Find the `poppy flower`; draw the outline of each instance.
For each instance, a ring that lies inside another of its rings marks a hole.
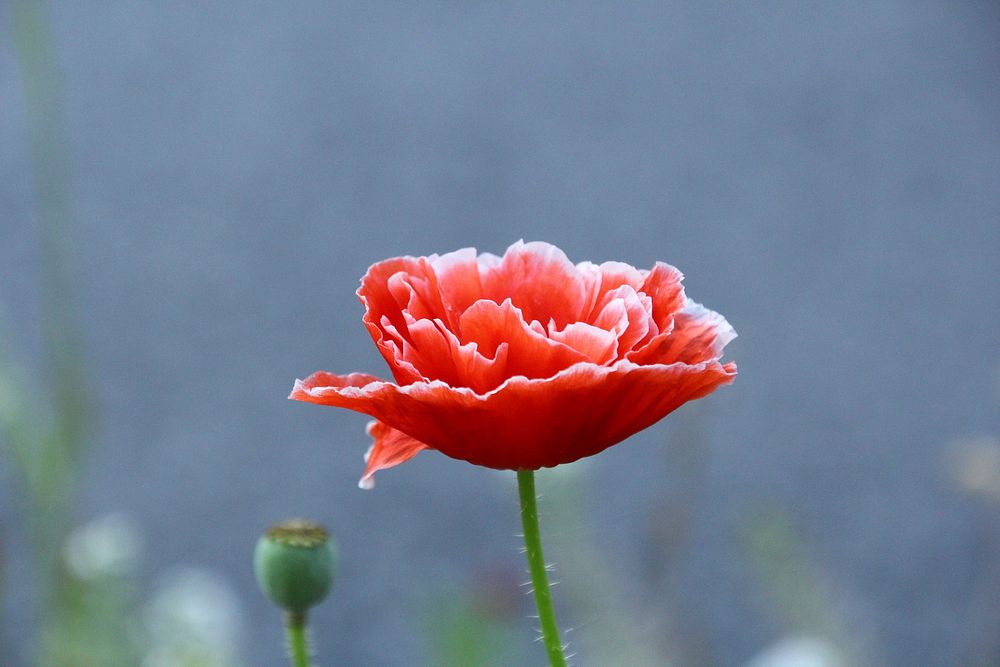
[[[661,262],[646,272],[620,262],[572,264],[561,250],[551,244],[517,242],[501,257],[465,249],[438,256],[392,258],[372,265],[356,291],[365,308],[364,323],[390,369],[395,383],[360,373],[338,375],[321,371],[295,383],[291,399],[351,409],[374,417],[367,430],[375,442],[366,455],[367,467],[359,485],[370,489],[375,471],[401,464],[424,449],[434,449],[450,457],[497,469],[530,470],[566,463],[598,453],[653,424],[689,400],[700,398],[735,379],[736,364],[720,362],[724,346],[737,335],[723,317],[685,297],[680,270]]]

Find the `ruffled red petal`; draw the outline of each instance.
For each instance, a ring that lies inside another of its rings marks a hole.
[[[508,298],[521,310],[527,322],[537,321],[547,324],[551,319],[560,330],[572,322],[582,321],[589,311],[599,280],[599,276],[578,270],[560,249],[547,243],[528,243],[518,242],[510,247],[498,265],[482,272],[483,297],[499,304]]]
[[[463,340],[477,344],[479,352],[488,357],[494,357],[501,346],[506,346],[506,366],[504,377],[523,376],[530,378],[541,378],[550,376],[571,365],[589,359],[585,354],[546,335],[544,330],[536,320],[529,325],[520,309],[513,305],[509,298],[500,303],[486,300],[477,301],[464,312],[459,322]],[[469,382],[457,386],[475,386]]]
[[[514,377],[492,392],[482,395],[465,388],[453,388],[441,382],[417,383],[402,387],[386,382],[369,382],[370,376],[337,376],[322,372],[298,382],[289,398],[350,409],[364,413],[451,457],[498,469],[535,469],[567,463],[596,453],[653,424],[684,403],[705,395],[735,378],[736,366],[712,361],[692,366],[685,364],[638,366],[626,360],[610,367],[581,362],[545,380]]]
[[[438,284],[446,315],[446,320],[451,330],[458,331],[459,317],[469,306],[484,297],[480,273],[481,266],[474,248],[465,248],[442,256],[429,258],[429,262],[438,279]]]
[[[421,263],[417,259],[406,257],[387,260],[373,265],[366,274],[357,293],[366,310],[363,321],[377,347],[389,366],[392,373],[397,382],[404,384],[422,379],[418,371],[409,364],[402,363],[400,352],[403,342],[409,340],[409,333],[406,319],[401,308],[389,288],[389,278],[398,273],[414,273],[423,271]]]
[[[657,262],[653,269],[649,272],[639,291],[649,296],[652,302],[653,318],[660,332],[665,332],[670,329],[672,316],[684,307],[686,300],[682,284],[683,274],[676,268],[662,262]]]
[[[628,359],[639,364],[668,364],[678,362],[694,364],[721,357],[724,348],[736,335],[735,331],[721,315],[689,300],[681,311],[674,315],[672,329],[651,339],[646,345],[627,355]]]
[[[373,443],[365,455],[366,468],[359,482],[359,486],[364,489],[371,489],[374,485],[374,475],[377,471],[398,465],[412,458],[428,446],[411,437],[376,420],[368,423],[367,432],[373,439]]]
[[[648,296],[638,294],[630,285],[623,285],[603,296],[601,301],[603,305],[593,323],[600,328],[615,332],[618,340],[616,358],[620,358],[635,348],[643,345],[653,336],[660,332],[652,316],[652,300]]]

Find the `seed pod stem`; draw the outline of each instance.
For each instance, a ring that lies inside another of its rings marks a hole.
[[[287,646],[292,667],[310,667],[310,654],[307,624],[308,620],[306,612],[287,612],[286,617],[286,632]]]

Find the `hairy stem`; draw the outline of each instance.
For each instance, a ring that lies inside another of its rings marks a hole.
[[[534,478],[534,471],[517,471],[522,522],[526,552],[542,634],[551,667],[565,667],[566,663],[551,597],[546,567],[541,544]]]

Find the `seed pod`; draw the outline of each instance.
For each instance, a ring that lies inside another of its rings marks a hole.
[[[336,553],[327,531],[317,524],[302,519],[293,519],[278,524],[267,530],[257,543],[254,556],[254,567],[257,580],[261,589],[276,605],[292,614],[303,614],[326,597],[334,581],[336,566]]]

